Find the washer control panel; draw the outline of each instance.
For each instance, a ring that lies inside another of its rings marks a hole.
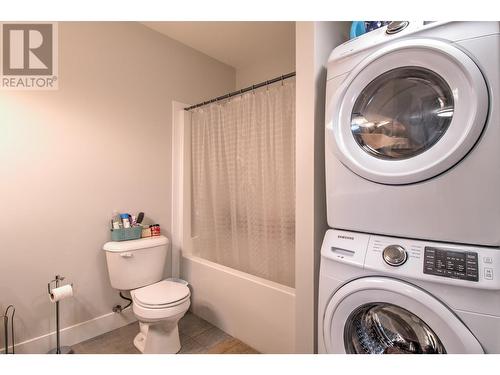
[[[321,251],[323,268],[332,270],[336,277],[340,277],[333,270],[333,264],[337,262],[347,264],[353,269],[362,269],[368,273],[379,274],[411,280],[425,281],[456,286],[462,286],[479,289],[500,290],[500,248],[497,248],[409,239],[331,229],[327,231]]]
[[[460,251],[452,251],[429,246],[425,246],[424,251],[424,259],[423,272],[427,274],[463,280],[479,282],[478,263],[478,252]]]

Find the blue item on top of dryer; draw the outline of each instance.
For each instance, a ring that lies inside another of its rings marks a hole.
[[[363,21],[353,21],[351,25],[350,34],[350,38],[352,39],[357,37],[365,33],[366,33],[365,22]]]

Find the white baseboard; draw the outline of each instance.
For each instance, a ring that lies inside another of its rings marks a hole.
[[[61,345],[70,346],[92,338],[121,327],[133,322],[137,320],[134,315],[130,307],[120,313],[109,313],[81,323],[61,329],[60,335]],[[15,344],[15,352],[21,354],[43,354],[56,347],[56,331],[19,343]],[[0,353],[4,353],[4,348],[1,348]]]

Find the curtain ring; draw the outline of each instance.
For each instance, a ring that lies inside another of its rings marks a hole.
[[[252,85],[252,94],[255,95],[255,85]]]
[[[281,75],[281,84],[283,87],[284,83],[284,77],[285,76]]]
[[[266,91],[269,91],[269,80],[267,80],[266,83]]]

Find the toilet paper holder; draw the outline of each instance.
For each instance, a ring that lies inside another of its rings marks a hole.
[[[56,347],[48,352],[48,354],[73,354],[74,350],[68,346],[60,347],[60,336],[59,313],[59,301],[55,301],[56,309]],[[50,298],[52,290],[61,286],[60,283],[66,278],[60,275],[56,275],[55,278],[48,283],[48,293]],[[71,288],[74,285],[71,283]],[[51,285],[54,284],[54,287]]]
[[[57,288],[61,286],[60,283],[61,281],[65,280],[65,278],[64,276],[56,275],[55,278],[48,283],[48,294],[51,295],[52,293],[52,289]],[[73,283],[70,283],[71,287],[73,287]],[[52,284],[54,284],[54,287],[52,287]]]

